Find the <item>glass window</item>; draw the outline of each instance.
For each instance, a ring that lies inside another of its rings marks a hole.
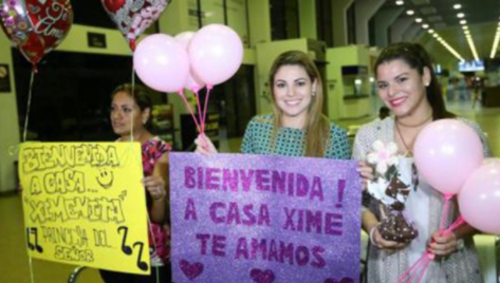
[[[355,8],[356,3],[353,3],[347,10],[346,16],[347,18],[347,34],[348,44],[356,44],[356,21]]]
[[[226,0],[226,7],[227,21],[228,25],[236,31],[240,36],[245,47],[249,47],[249,38],[248,33],[249,35],[248,25],[247,0]]]
[[[325,42],[327,45],[327,47],[333,47],[333,23],[332,18],[333,14],[332,5],[330,0],[316,0],[317,27],[317,31],[318,39]]]
[[[271,26],[272,40],[288,39],[300,37],[299,21],[298,0],[270,0],[271,12]]]
[[[247,0],[189,0],[189,22],[190,30],[195,31],[204,26],[215,23],[227,25],[237,32],[245,46],[249,46],[248,33],[248,25]]]

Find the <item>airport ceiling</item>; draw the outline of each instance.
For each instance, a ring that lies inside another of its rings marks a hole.
[[[412,23],[415,25],[421,25],[425,23],[429,25],[429,29],[432,29],[465,59],[470,60],[474,58],[466,38],[460,20],[466,20],[469,30],[478,54],[478,58],[486,58],[490,56],[500,16],[500,0],[403,0],[404,4],[400,6],[396,4],[397,0],[387,0],[382,9],[398,7],[403,7],[404,10],[400,17],[409,17],[413,19],[422,18],[422,23]],[[440,43],[430,34],[423,28],[419,40],[430,52],[436,60],[445,65],[454,65],[458,60]],[[407,10],[413,10],[415,14],[411,16],[407,14]],[[463,13],[465,17],[461,18],[457,17],[457,13]],[[462,5],[458,10],[453,7],[457,4]]]

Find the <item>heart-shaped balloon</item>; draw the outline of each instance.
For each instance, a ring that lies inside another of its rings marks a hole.
[[[108,13],[116,13],[119,9],[125,5],[125,0],[103,0],[102,2],[104,6],[106,11],[108,11]]]
[[[69,0],[5,0],[0,6],[0,12],[1,26],[8,37],[19,49],[29,62],[31,62],[36,70],[36,65],[41,60],[43,56],[51,51],[59,45],[65,37],[69,31],[73,21],[73,10]]]
[[[138,0],[134,1],[130,0],[101,0],[104,8],[108,14],[115,23],[129,44],[131,49],[135,50],[137,38],[158,19],[167,6],[169,0]]]

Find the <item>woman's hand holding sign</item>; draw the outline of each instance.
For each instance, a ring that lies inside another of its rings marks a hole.
[[[218,153],[218,152],[214,145],[211,141],[206,135],[202,134],[200,134],[197,139],[195,139],[196,148],[195,152],[198,153],[205,155],[215,154]]]
[[[151,196],[152,199],[156,201],[164,199],[166,195],[165,184],[165,182],[161,176],[148,176],[150,177],[145,177],[143,180],[143,184]]]
[[[359,164],[359,166],[357,169],[358,173],[359,173],[362,180],[362,190],[365,192],[368,186],[368,182],[373,181],[375,177],[373,167],[368,164],[367,162],[363,161],[362,160]]]

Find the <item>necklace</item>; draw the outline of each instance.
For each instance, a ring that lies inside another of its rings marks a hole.
[[[413,147],[415,140],[414,138],[411,143],[407,144],[401,132],[399,125],[410,128],[416,128],[420,127],[432,119],[433,114],[431,111],[431,114],[425,119],[421,122],[418,123],[414,125],[410,125],[401,123],[397,118],[396,116],[395,121],[396,130],[401,140],[406,151],[403,156],[413,156]]]
[[[423,121],[413,125],[401,123],[396,117],[396,123],[404,127],[412,128],[416,128],[421,126],[423,125],[431,119],[433,115],[433,112],[431,111],[430,115],[425,119]]]
[[[396,123],[396,130],[404,146],[406,151],[405,152],[403,155],[406,157],[406,156],[410,157],[413,156],[412,150],[413,146],[413,141],[410,148],[407,144],[401,132],[397,122]]]

